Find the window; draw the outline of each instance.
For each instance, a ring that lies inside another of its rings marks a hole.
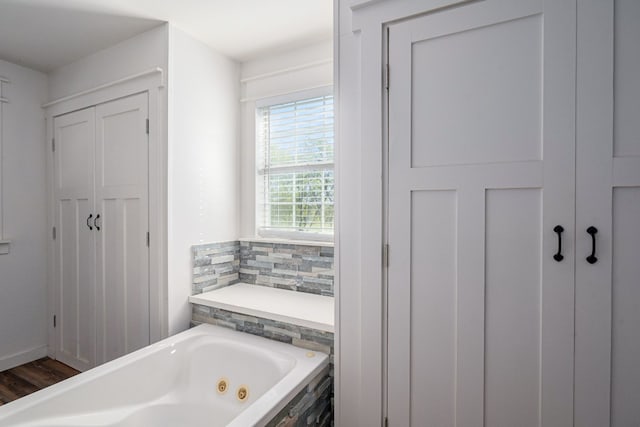
[[[257,215],[258,235],[323,240],[330,240],[333,235],[334,213],[334,119],[333,98],[326,89],[324,94],[306,94],[277,102],[258,104],[257,113]]]

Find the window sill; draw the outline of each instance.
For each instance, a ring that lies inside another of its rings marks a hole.
[[[272,239],[280,239],[296,241],[315,242],[333,243],[334,238],[334,234],[329,234],[309,232],[299,231],[283,230],[260,227],[257,230],[257,235],[259,238]]]
[[[10,240],[0,240],[0,255],[9,254],[10,250],[10,246],[11,242]]]
[[[189,297],[190,303],[208,306],[251,316],[259,317],[332,333],[334,332],[334,298],[330,297],[242,283],[238,283],[229,286]]]
[[[302,245],[311,246],[334,247],[334,242],[330,241],[310,240],[291,239],[287,238],[275,237],[268,237],[259,236],[255,237],[243,238],[237,239],[241,242],[264,242],[266,243]]]

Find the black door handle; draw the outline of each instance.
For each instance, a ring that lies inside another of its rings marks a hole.
[[[99,214],[95,217],[94,221],[94,225],[99,232],[100,228],[100,227],[97,222],[100,217],[100,214]]]
[[[588,232],[587,233],[591,235],[592,241],[592,253],[586,259],[589,264],[595,264],[598,260],[599,259],[595,256],[596,250],[596,236],[594,236],[598,233],[598,229],[592,226],[590,226],[586,231]]]
[[[562,254],[562,233],[565,229],[560,225],[556,225],[553,230],[558,236],[558,248],[557,252],[553,257],[557,262],[561,262],[564,258]]]
[[[86,223],[89,229],[92,230],[93,230],[92,226],[90,225],[90,221],[93,216],[94,215],[90,214],[86,221]]]

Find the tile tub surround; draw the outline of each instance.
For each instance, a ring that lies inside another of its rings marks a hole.
[[[198,294],[233,284],[239,281],[240,255],[240,241],[228,241],[226,242],[212,243],[192,246],[192,259],[193,265],[192,288],[192,295]]]
[[[333,379],[330,374],[330,370],[328,366],[319,374],[280,411],[265,427],[305,427],[309,426],[328,427],[333,425],[333,414],[331,402],[331,397],[333,385]]]
[[[225,327],[282,342],[313,351],[319,351],[329,354],[332,362],[334,350],[334,334],[332,333],[255,316],[251,316],[217,308],[192,303],[192,321],[193,325],[208,323]]]
[[[241,282],[290,290],[330,296],[334,296],[334,249],[332,245],[323,244],[319,245],[256,240],[249,240],[240,239],[240,267],[239,274]]]

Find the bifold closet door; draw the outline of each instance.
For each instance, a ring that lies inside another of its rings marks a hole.
[[[95,269],[93,219],[94,194],[93,190],[95,133],[94,109],[90,108],[54,118],[54,132],[55,144],[54,159],[56,246],[55,254],[56,276],[56,300],[57,314],[56,337],[57,347],[56,358],[69,365],[82,371],[95,366]]]
[[[576,195],[576,306],[575,427],[636,427],[640,425],[640,263],[640,82],[640,3],[636,0],[578,0],[577,172]],[[595,227],[595,259],[586,260],[592,254],[594,242],[586,230]]]
[[[573,317],[574,279],[573,275],[575,80],[575,2],[563,0],[490,0],[461,3],[389,27],[389,166],[388,371],[388,419],[390,427],[510,427],[569,426],[573,424]],[[553,259],[559,248],[555,226],[562,225],[562,262]]]
[[[99,215],[97,237],[97,313],[99,329],[97,335],[97,363],[103,363],[150,344],[149,317],[149,256],[147,244],[148,220],[148,138],[146,127],[148,105],[147,94],[143,93],[96,106],[96,211]]]

